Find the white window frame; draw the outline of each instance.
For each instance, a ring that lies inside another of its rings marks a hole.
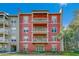
[[[13,27],[11,30],[12,34],[16,34],[16,27]]]
[[[13,19],[12,18],[11,23],[13,26],[16,26],[16,21],[14,24],[14,21],[15,21],[17,20]],[[13,21],[13,22],[12,22],[12,21]]]
[[[53,42],[57,41],[57,36],[52,36],[52,40]]]
[[[28,47],[28,43],[24,43],[24,51],[27,51]]]
[[[57,16],[52,16],[52,20],[53,24],[57,24]]]
[[[29,19],[29,17],[28,16],[24,16],[23,19],[25,24],[28,23]]]
[[[28,36],[24,36],[24,41],[28,41]]]
[[[45,51],[45,50],[44,46],[39,46],[41,45],[37,46],[36,47],[36,51],[40,52],[39,51]],[[40,50],[40,47],[43,47],[42,50]]]
[[[16,36],[11,36],[11,40],[16,40]]]
[[[57,32],[57,27],[53,26],[52,30],[55,29],[56,29],[56,32],[52,32],[55,33]]]
[[[56,44],[52,44],[52,51],[57,51],[57,45]]]
[[[28,30],[28,27],[24,27],[24,30]]]

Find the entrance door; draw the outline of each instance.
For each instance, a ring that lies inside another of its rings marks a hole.
[[[44,47],[45,46],[42,46],[38,45],[37,47],[36,45],[36,50],[37,52],[41,52],[45,50]]]
[[[13,45],[11,47],[11,52],[16,52],[16,47],[17,46]]]

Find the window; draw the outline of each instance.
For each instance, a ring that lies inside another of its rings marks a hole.
[[[15,27],[16,25],[16,20],[12,20],[11,23],[11,25]]]
[[[24,16],[24,23],[28,23],[28,16]]]
[[[55,27],[53,27],[52,30],[52,32],[57,32],[57,28]]]
[[[16,36],[12,36],[11,39],[12,42],[16,42]]]
[[[14,34],[16,33],[16,28],[12,28],[11,33]]]
[[[14,24],[16,23],[16,20],[12,20],[11,23]]]
[[[16,42],[16,39],[13,39],[10,41],[15,42]]]
[[[28,36],[24,36],[24,41],[28,41]]]
[[[26,43],[24,43],[24,51],[27,51],[28,47],[28,44]]]
[[[12,20],[11,23],[14,27],[16,24],[16,20]]]
[[[55,25],[57,21],[57,17],[56,16],[52,16],[52,21]]]
[[[57,37],[56,36],[52,36],[52,41],[56,41],[57,39]]]
[[[42,46],[36,46],[36,51],[40,52],[38,51],[44,51],[44,47]]]
[[[24,30],[24,32],[28,32],[28,27],[25,27]]]
[[[24,32],[28,32],[29,31],[24,29]]]
[[[54,43],[52,46],[52,51],[57,51],[56,45]]]

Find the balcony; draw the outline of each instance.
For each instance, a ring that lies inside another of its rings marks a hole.
[[[0,43],[8,43],[8,39],[6,38],[0,37]]]
[[[35,43],[48,43],[47,38],[34,38],[32,42]]]
[[[4,31],[4,28],[0,28],[0,34],[6,33]]]
[[[38,18],[34,18],[33,20],[33,24],[46,24],[47,23],[47,19],[45,17],[44,19]]]
[[[5,27],[8,27],[9,26],[9,22],[5,20],[4,22],[4,20],[0,20],[0,27],[3,27],[5,24]]]
[[[39,27],[37,28],[33,28],[33,35],[34,33],[43,34],[47,34],[47,28]]]
[[[4,21],[1,17],[0,19],[0,23],[1,25]]]
[[[8,27],[9,25],[9,23],[6,19],[5,21],[5,27]]]
[[[47,34],[47,31],[33,31],[33,34]]]
[[[7,34],[8,36],[9,32],[6,28],[5,33],[6,34]]]
[[[0,29],[0,34],[4,34],[5,32],[5,34],[9,34],[9,31],[7,29],[1,28]]]

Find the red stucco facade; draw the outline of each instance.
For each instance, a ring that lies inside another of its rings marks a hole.
[[[61,14],[59,13],[53,14],[43,13],[45,14],[39,13],[38,13],[34,15],[32,14],[19,14],[20,25],[19,23],[20,27],[20,38],[19,47],[20,51],[24,51],[24,43],[28,44],[27,50],[30,52],[35,51],[36,50],[36,46],[39,45],[43,45],[43,46],[46,52],[47,51],[51,51],[52,45],[56,45],[57,52],[58,50],[59,52],[61,48],[60,45],[61,42],[60,41],[57,37],[57,40],[54,42],[50,42],[52,41],[52,37],[53,35],[57,35],[60,31],[61,25]],[[44,34],[41,33],[41,32],[37,34],[33,34],[33,31],[32,30],[34,26],[42,26],[46,27],[48,31],[47,30],[47,34],[42,33]],[[35,35],[36,36],[37,35],[39,36],[42,35],[47,37],[47,39],[49,41],[45,42],[35,42],[37,43],[32,42],[32,41]],[[33,22],[33,18],[47,18],[48,22],[47,20],[47,23],[42,23],[44,22],[33,24],[32,20]],[[52,20],[52,16],[56,16],[57,18],[57,23],[55,24],[53,24]],[[23,16],[24,18],[24,16],[28,16],[28,24],[24,24]],[[52,27],[55,26],[56,26],[57,30],[57,32],[55,33],[52,32]],[[26,33],[22,30],[24,30],[24,27],[28,27],[28,32]],[[24,36],[27,35],[28,37],[28,41],[26,41],[28,42],[24,41]],[[32,26],[33,26],[33,27],[32,28]],[[47,35],[48,36],[46,36],[46,35]]]

